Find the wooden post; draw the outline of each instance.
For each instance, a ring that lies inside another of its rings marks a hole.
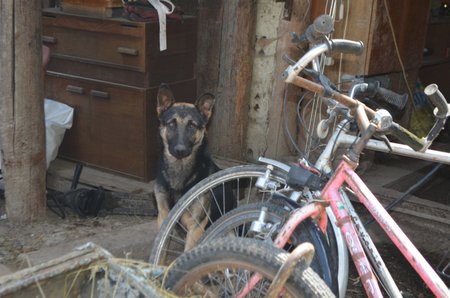
[[[2,169],[5,182],[6,212],[9,219],[13,222],[27,222],[41,218],[45,215],[46,208],[45,181],[46,166],[45,159],[45,141],[42,69],[41,20],[41,1],[11,0],[0,0],[0,66],[0,141],[3,159]]]
[[[220,57],[221,47],[221,40],[222,22],[224,1],[217,1],[201,0],[199,4],[198,13],[198,27],[197,42],[198,46],[197,57],[198,70],[197,77],[197,91],[201,94],[205,92],[210,92],[216,95],[217,91],[219,76]]]
[[[272,94],[273,98],[270,103],[269,114],[269,126],[267,135],[272,137],[272,141],[268,142],[268,147],[265,156],[277,158],[295,154],[284,128],[284,117],[286,117],[287,125],[295,141],[297,137],[296,113],[299,91],[297,87],[293,86],[289,86],[286,101],[285,113],[283,116],[283,101],[285,93],[285,89],[287,86],[281,76],[288,64],[281,58],[285,54],[290,55],[293,59],[297,59],[300,54],[296,49],[291,40],[290,32],[303,33],[310,22],[309,7],[308,1],[293,1],[291,20],[280,20],[278,31],[278,39],[276,54],[276,64],[274,82]]]
[[[199,73],[199,91],[202,92],[207,85],[216,96],[216,100],[212,122],[209,128],[209,136],[211,152],[224,157],[241,160],[245,159],[246,153],[246,138],[248,111],[248,102],[250,94],[255,37],[256,5],[256,0],[216,1],[206,1],[200,1],[199,14],[199,47],[198,51]]]

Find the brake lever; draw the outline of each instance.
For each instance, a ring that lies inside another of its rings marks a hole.
[[[283,60],[288,64],[292,66],[293,65],[297,62],[295,61],[286,54],[283,54],[282,57]]]
[[[394,151],[393,150],[389,140],[386,135],[383,135],[379,137],[386,145],[388,147],[389,151],[390,152]]]
[[[311,69],[306,68],[302,70],[302,73],[313,78],[314,81],[321,84],[323,87],[325,92],[324,92],[323,96],[325,97],[329,97],[332,95],[332,91],[338,91],[337,87],[330,81],[328,77],[321,73]]]

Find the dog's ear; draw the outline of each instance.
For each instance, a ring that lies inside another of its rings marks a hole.
[[[168,85],[164,83],[162,83],[159,88],[157,96],[157,112],[158,116],[169,108],[171,107],[174,102],[175,101],[174,96]]]
[[[212,114],[212,110],[215,102],[215,96],[209,93],[205,93],[198,98],[196,102],[196,106],[200,113],[205,116],[206,120],[209,120]]]

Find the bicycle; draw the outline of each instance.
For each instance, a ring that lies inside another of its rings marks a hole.
[[[164,287],[183,297],[189,296],[204,297],[235,297],[244,291],[246,297],[279,297],[272,285],[279,283],[279,268],[286,262],[291,265],[292,260],[291,255],[285,251],[265,242],[256,239],[231,237],[222,237],[202,245],[198,245],[191,250],[179,256],[168,268],[168,272],[163,282]],[[302,243],[294,250],[293,254],[301,250],[302,256],[306,256],[297,267],[290,267],[292,273],[283,283],[283,297],[335,297],[333,293],[319,276],[309,267],[314,251],[313,245],[306,243]],[[256,273],[259,279],[251,289],[246,285],[251,278]]]
[[[342,186],[347,185],[371,214],[421,277],[433,293],[439,297],[450,297],[450,292],[445,284],[379,202],[355,172],[362,151],[375,133],[390,133],[417,151],[425,151],[431,144],[445,124],[447,118],[450,114],[448,104],[436,85],[432,84],[426,87],[425,92],[436,107],[436,122],[426,137],[421,139],[391,120],[390,114],[382,110],[376,112],[352,99],[337,92],[332,92],[332,97],[337,101],[353,109],[362,133],[360,138],[349,150],[330,179],[324,187],[319,196],[324,202],[311,202],[307,205],[293,212],[278,235],[274,245],[279,246],[286,242],[294,227],[306,218],[319,216],[326,221],[326,216],[324,216],[324,204],[330,206],[337,219],[337,223],[345,237],[349,250],[365,288],[367,294],[372,297],[382,297],[381,291],[372,269],[372,265],[365,254],[371,254],[370,250],[365,252],[358,236],[357,229],[361,227],[361,223],[351,218],[349,210],[349,202],[342,198]],[[286,81],[321,94],[325,91],[321,86],[298,76],[303,67],[307,65],[311,57],[305,54],[300,61],[286,71]],[[291,181],[287,184],[296,189],[314,185],[322,178],[303,165],[295,168],[290,175]],[[344,51],[353,51],[351,43],[345,40],[323,46],[340,49]],[[394,295],[401,295],[397,287],[388,282],[385,284]],[[325,221],[318,225],[323,228],[327,225]],[[381,279],[384,280],[384,275],[380,274]]]
[[[370,237],[367,233],[358,231],[363,227],[358,217],[353,218],[354,210],[345,194],[343,186],[348,187],[366,208],[385,231],[389,237],[419,274],[433,293],[439,297],[450,297],[450,292],[444,283],[363,182],[355,172],[361,153],[374,134],[391,134],[415,150],[421,152],[425,152],[443,127],[449,114],[449,106],[436,85],[430,85],[425,90],[433,104],[437,107],[436,122],[425,138],[419,138],[393,121],[389,113],[384,110],[374,111],[355,100],[336,91],[331,91],[331,97],[350,109],[356,119],[362,132],[360,137],[349,150],[328,182],[321,174],[303,162],[291,168],[287,177],[287,184],[293,189],[303,191],[306,186],[314,192],[319,193],[318,200],[311,200],[304,206],[293,211],[277,236],[274,243],[278,247],[282,247],[287,243],[298,224],[308,218],[319,218],[318,223],[322,231],[326,232],[327,218],[325,208],[329,205],[336,218],[336,222],[344,235],[348,247],[367,294],[371,297],[382,297],[382,293],[375,275],[374,270],[391,296],[401,297],[401,294],[378,253],[370,250],[365,251],[363,247],[373,247],[373,242],[368,246],[365,242],[371,242]],[[286,81],[301,87],[323,95],[326,90],[320,85],[298,76],[304,67],[322,51],[324,52],[332,49],[344,52],[355,52],[356,43],[345,40],[334,40],[325,42],[317,49],[309,51],[294,66],[290,66],[286,72]],[[245,295],[260,278],[255,274],[239,294],[241,296]],[[374,265],[369,262],[368,255],[374,260]]]
[[[259,165],[242,166],[226,169],[211,176],[192,188],[180,201],[170,213],[168,219],[156,237],[149,261],[156,264],[164,264],[179,255],[183,252],[183,237],[178,224],[178,220],[184,212],[188,212],[190,204],[203,194],[219,188],[225,189],[228,185],[232,185],[235,190],[235,195],[240,198],[241,205],[249,202],[251,197],[256,202],[258,197],[261,202],[273,201],[274,194],[282,193],[290,199],[285,203],[289,210],[298,207],[296,203],[300,197],[299,193],[286,186],[286,174],[290,171],[290,166],[274,160],[263,158],[259,160],[269,165],[266,167]],[[327,174],[332,173],[331,158],[341,145],[351,145],[354,141],[354,135],[348,134],[349,121],[343,121],[336,128],[315,165],[318,170]],[[445,163],[450,163],[450,154],[427,149],[425,153],[418,153],[404,145],[390,142],[390,147],[382,141],[376,140],[370,140],[366,146],[372,150],[387,152],[433,161],[439,161]],[[341,296],[345,295],[348,260],[347,253],[342,236],[339,232],[328,234],[328,242],[334,250],[338,251],[339,267],[339,291]],[[303,191],[302,197],[313,198],[317,195],[313,192]],[[327,46],[321,45],[314,59],[320,54],[328,50]],[[375,252],[373,243],[363,242],[369,249]],[[364,87],[364,84],[357,84],[351,94]],[[246,222],[252,221],[259,215],[255,215],[256,210],[251,217],[247,218]],[[367,240],[367,233],[362,229],[359,233]],[[333,215],[329,212],[330,220],[335,230]],[[361,50],[360,46],[353,44],[357,51]],[[333,110],[341,107],[331,104]],[[351,218],[358,218],[354,211]],[[342,195],[349,201],[344,192]],[[381,260],[378,255],[375,260]]]
[[[184,197],[194,197],[198,198],[206,192],[212,194],[221,193],[225,194],[225,190],[230,189],[234,189],[234,196],[238,198],[238,204],[246,204],[250,202],[251,197],[253,202],[258,201],[263,202],[272,199],[273,190],[285,188],[285,173],[281,171],[272,171],[271,193],[266,196],[262,192],[259,200],[255,199],[260,195],[254,191],[259,191],[254,186],[255,181],[267,170],[261,166],[244,166],[236,169],[232,169],[229,173],[223,172],[220,173],[221,177],[213,175],[197,185],[201,188],[193,187],[194,192],[188,192]],[[182,206],[178,205],[174,207],[169,215],[170,219],[165,222],[161,230],[167,231],[169,233],[158,233],[157,237],[154,242],[155,244],[150,255],[149,262],[156,264],[167,264],[183,251],[184,241],[186,232],[177,219],[182,215],[176,211],[189,212],[190,201],[188,204]],[[304,223],[304,229],[310,234],[311,240],[317,248],[315,260],[312,263],[319,262],[321,268],[316,267],[331,287],[337,287],[332,285],[334,277],[332,277],[329,267],[330,262],[327,258],[327,244],[323,244],[324,240],[313,223]],[[317,25],[322,25],[322,19],[327,16],[320,18],[311,26],[309,31],[312,35],[317,29]],[[326,23],[332,26],[332,19],[325,18]],[[320,30],[321,34],[328,34],[333,29],[330,27],[327,32]],[[335,242],[333,234],[331,236],[329,241]]]

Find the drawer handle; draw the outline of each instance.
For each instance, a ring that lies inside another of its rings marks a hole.
[[[105,99],[109,98],[109,93],[96,90],[91,90],[91,93],[90,91],[91,96],[102,98],[106,98]]]
[[[56,44],[57,39],[55,38],[57,37],[49,36],[42,36],[42,41],[45,43],[52,44]]]
[[[84,94],[84,88],[76,86],[71,85],[67,85],[66,87],[66,91],[73,93],[80,94]]]
[[[118,46],[117,50],[119,53],[127,55],[136,56],[138,55],[138,50],[133,48],[119,47]]]

